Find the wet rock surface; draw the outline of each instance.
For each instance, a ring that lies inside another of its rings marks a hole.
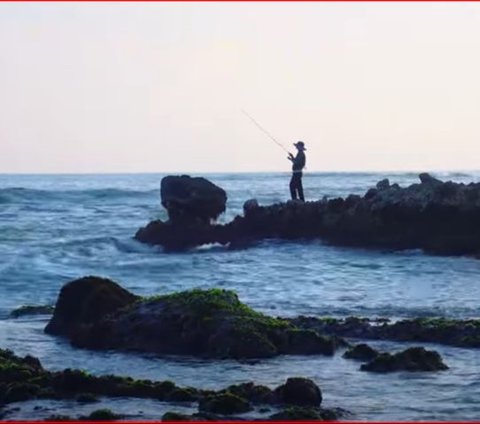
[[[244,240],[255,241],[266,239],[280,239],[295,240],[319,238],[336,245],[359,246],[394,249],[422,249],[427,252],[444,255],[480,255],[480,183],[467,184],[441,181],[427,174],[420,174],[420,183],[403,188],[386,180],[381,181],[363,196],[351,195],[345,198],[326,199],[310,202],[290,202],[261,207],[253,201],[245,203],[245,216],[238,216],[232,221],[224,225],[211,225],[206,220],[196,223],[191,219],[187,228],[157,221],[152,222],[137,232],[135,239],[149,244],[160,245],[169,250],[182,250],[208,243],[237,244]]]
[[[216,220],[220,214],[224,212],[226,207],[227,195],[224,190],[205,178],[199,177],[193,178],[186,175],[180,176],[167,176],[162,179],[160,192],[162,205],[168,212],[169,218],[172,224],[179,224],[187,222],[197,222],[210,223],[211,220]]]
[[[407,319],[391,322],[387,318],[380,321],[370,320],[366,318],[350,317],[344,319],[328,318],[321,318],[301,316],[293,319],[287,320],[297,327],[314,330],[321,334],[337,335],[341,337],[376,340],[387,340],[403,342],[418,342],[435,343],[459,347],[474,348],[480,348],[480,320],[475,319],[465,320],[458,320],[442,318],[423,318]]]
[[[255,406],[270,406],[274,408],[287,408],[286,413],[290,416],[304,417],[308,415],[315,419],[327,416],[335,419],[341,416],[338,409],[320,409],[321,396],[319,387],[312,381],[304,378],[291,378],[284,384],[273,390],[267,387],[256,385],[252,382],[230,386],[220,391],[202,390],[190,387],[179,387],[170,381],[135,380],[131,378],[112,375],[100,376],[93,376],[81,370],[69,369],[52,372],[44,369],[39,360],[31,356],[22,358],[7,350],[0,349],[0,406],[12,403],[38,399],[72,399],[95,402],[98,396],[107,397],[120,397],[149,398],[164,402],[198,403],[199,413],[188,415],[171,412],[164,415],[163,420],[221,420],[227,416],[230,421],[234,415],[252,411]],[[123,417],[107,409],[98,409],[87,416],[78,419],[98,421],[122,419]],[[301,408],[291,410],[290,405],[299,404],[298,399],[305,395],[309,401],[306,405],[316,411],[315,414]],[[189,399],[175,397],[176,392],[190,393]],[[52,421],[66,419],[66,416],[51,416]]]
[[[304,406],[319,407],[322,401],[322,394],[318,386],[310,380],[303,378],[289,378],[284,385],[279,386],[275,391],[275,394],[280,403],[299,406]]]
[[[444,364],[440,355],[435,351],[429,351],[422,347],[412,347],[401,352],[393,354],[387,353],[381,353],[368,363],[361,365],[360,370],[381,373],[385,373],[398,371],[421,372],[429,372],[447,370],[448,366]]]
[[[343,357],[347,359],[353,359],[361,361],[370,361],[376,358],[380,353],[375,349],[366,344],[359,344],[349,349],[344,353]]]
[[[72,281],[64,285],[61,290],[55,306],[54,314],[52,318],[49,322],[45,330],[48,334],[64,335],[69,336],[78,332],[112,313],[117,310],[134,303],[139,298],[121,287],[116,283],[108,279],[97,277],[90,276]]]
[[[10,318],[19,318],[24,316],[41,315],[51,315],[54,311],[54,307],[50,305],[25,305],[11,311]]]
[[[54,315],[44,331],[48,333],[67,336],[74,346],[95,349],[111,349],[220,358],[262,358],[285,354],[316,354],[333,355],[339,343],[337,338],[319,335],[315,331],[301,329],[282,319],[273,318],[257,312],[240,302],[235,292],[220,289],[194,290],[149,298],[139,298],[123,289],[114,282],[94,277],[89,277],[66,284],[61,290]]]

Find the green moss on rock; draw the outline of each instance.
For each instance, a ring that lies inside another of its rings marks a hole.
[[[199,412],[207,412],[217,414],[228,415],[248,412],[253,409],[248,401],[238,396],[228,392],[224,392],[215,395],[206,397],[199,402]]]

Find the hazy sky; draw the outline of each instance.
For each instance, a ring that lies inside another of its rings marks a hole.
[[[290,169],[285,154],[239,111],[244,108],[280,141],[290,148],[293,141],[304,140],[307,146],[307,164],[309,171],[350,170],[413,170],[480,169],[480,3],[131,3],[0,3],[0,172],[194,172],[217,171],[278,171]]]

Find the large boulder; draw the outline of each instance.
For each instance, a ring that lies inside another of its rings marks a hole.
[[[216,220],[220,214],[224,212],[226,207],[227,195],[224,190],[203,177],[197,177],[193,178],[186,175],[180,176],[168,176],[163,178],[161,182],[161,203],[167,209],[169,217],[172,223],[179,222],[198,222],[208,223],[213,220]]]
[[[101,319],[119,309],[128,306],[136,301],[138,297],[121,287],[116,283],[108,279],[92,276],[88,276],[70,282],[63,286],[60,292],[55,308],[53,316],[45,329],[45,333],[70,336],[83,326],[97,322]]]
[[[93,349],[114,349],[149,352],[161,354],[179,354],[206,357],[243,359],[271,357],[281,354],[319,354],[332,355],[337,344],[336,340],[318,335],[313,331],[297,329],[285,320],[267,316],[253,310],[241,302],[235,292],[219,289],[201,290],[197,289],[165,295],[140,299],[110,281],[92,280],[88,278],[67,284],[62,290],[54,315],[46,329],[48,333],[66,335],[75,346]],[[308,343],[306,350],[299,347],[306,339]],[[104,284],[105,290],[98,289]],[[111,291],[112,299],[107,296]]]
[[[319,407],[322,401],[322,394],[320,389],[312,380],[304,378],[297,377],[295,378],[288,378],[286,383],[276,388],[274,392],[278,399],[279,403],[292,405],[303,406]]]

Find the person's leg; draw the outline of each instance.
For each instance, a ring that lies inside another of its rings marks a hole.
[[[298,174],[298,178],[297,189],[299,197],[299,198],[301,201],[305,201],[304,196],[302,180],[302,174]]]
[[[296,192],[295,175],[296,174],[292,174],[291,180],[290,181],[290,185],[289,185],[291,197],[292,200],[296,200],[297,197]]]

